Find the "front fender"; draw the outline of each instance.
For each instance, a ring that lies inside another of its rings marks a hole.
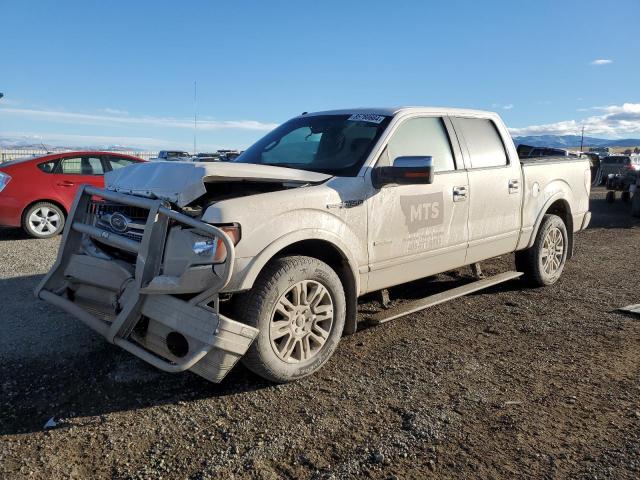
[[[237,269],[230,284],[224,291],[242,291],[251,289],[257,277],[267,263],[286,247],[305,240],[319,240],[328,242],[341,252],[342,256],[346,259],[356,284],[355,289],[358,295],[363,291],[360,274],[356,260],[352,252],[339,236],[331,232],[317,228],[304,228],[281,236],[267,246],[257,256],[236,259]]]

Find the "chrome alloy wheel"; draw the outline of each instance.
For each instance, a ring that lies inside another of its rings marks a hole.
[[[544,239],[541,254],[541,262],[544,272],[548,275],[553,275],[557,273],[561,270],[565,246],[564,238],[561,231],[556,227],[552,227],[547,233]]]
[[[43,206],[33,211],[28,218],[29,225],[32,230],[37,233],[46,235],[55,233],[59,230],[62,220],[60,216],[56,211],[45,206]]]
[[[295,284],[284,293],[277,302],[271,317],[270,326],[270,337],[271,345],[278,358],[288,363],[299,363],[310,359],[316,355],[326,343],[332,328],[334,319],[334,308],[333,301],[329,292],[321,283],[313,280],[304,280]]]

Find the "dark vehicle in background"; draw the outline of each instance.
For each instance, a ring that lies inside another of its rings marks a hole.
[[[218,150],[217,152],[223,159],[223,161],[233,161],[243,153],[243,152],[236,150]]]
[[[194,162],[214,162],[225,161],[225,159],[218,153],[198,153],[193,159]]]
[[[37,238],[47,238],[61,233],[77,191],[81,184],[86,184],[100,188],[104,186],[104,173],[144,161],[140,158],[112,152],[83,151],[85,152],[68,152],[11,161],[0,164],[0,226],[21,227],[31,236]]]
[[[223,150],[218,150],[214,153],[199,153],[191,159],[195,162],[215,162],[219,161],[226,162],[231,162],[235,160],[243,152],[236,150],[229,150],[221,149]]]
[[[628,203],[631,199],[631,194],[637,191],[636,188],[640,174],[640,155],[610,155],[610,156],[602,158],[600,163],[601,177],[605,183],[607,191],[606,201],[610,203],[615,202],[615,192],[620,190],[622,200]]]
[[[601,158],[610,155],[610,148],[608,147],[590,147],[589,149],[589,153],[594,153],[600,156]]]
[[[630,187],[630,190],[633,190],[631,212],[634,217],[640,217],[640,172],[638,172],[636,176],[636,183]]]
[[[188,152],[184,151],[177,151],[163,150],[159,152],[157,157],[150,159],[150,161],[192,161],[192,156]]]
[[[582,152],[582,155],[588,157],[590,161],[591,174],[592,180],[596,180],[598,172],[600,166],[601,158],[597,153],[591,152]]]

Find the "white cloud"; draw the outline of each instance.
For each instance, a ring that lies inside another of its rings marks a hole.
[[[621,138],[625,136],[640,135],[640,103],[626,103],[622,105],[614,105],[596,108],[604,112],[602,115],[594,115],[581,120],[567,120],[553,123],[510,129],[511,134],[515,136],[532,135],[575,135],[580,133],[583,124],[585,128],[585,135],[599,135],[611,138]]]
[[[0,108],[0,114],[23,116],[56,122],[78,124],[112,125],[140,125],[175,128],[193,129],[193,119],[180,119],[172,117],[163,117],[145,116],[135,117],[124,115],[122,111],[117,115],[112,113],[108,114],[91,114],[72,112],[15,108]],[[251,120],[212,120],[207,119],[198,121],[197,128],[203,131],[229,129],[263,131],[273,130],[278,124],[267,123]]]
[[[595,59],[597,60],[593,60],[590,64],[596,66],[605,65],[613,63],[613,60],[609,59]]]
[[[105,108],[100,110],[103,112],[112,115],[129,115],[129,112],[124,110],[117,109],[111,108]]]
[[[514,104],[510,103],[507,104],[493,103],[491,105],[492,110],[493,109],[499,109],[510,110],[514,108]]]

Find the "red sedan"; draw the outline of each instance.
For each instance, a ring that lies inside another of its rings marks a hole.
[[[104,182],[103,176],[105,172],[124,167],[135,162],[142,162],[141,158],[110,152],[66,152],[35,158],[21,159],[0,164],[0,225],[21,227],[30,235],[37,238],[47,238],[61,233],[67,216],[78,188],[82,183],[103,188]]]

